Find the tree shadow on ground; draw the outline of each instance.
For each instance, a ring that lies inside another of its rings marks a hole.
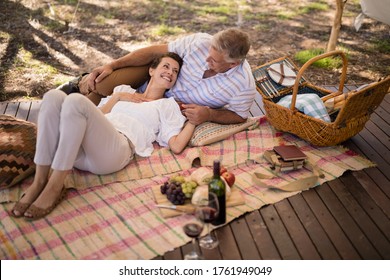
[[[203,0],[159,1],[115,0],[110,1],[92,0],[88,1],[68,0],[55,0],[49,1],[39,0],[0,0],[0,101],[14,99],[24,96],[40,97],[49,89],[83,72],[105,63],[110,59],[120,57],[141,45],[167,43],[181,36],[197,32],[204,32],[212,34],[229,27],[237,27],[237,8],[221,9],[220,1]],[[244,15],[240,28],[248,32],[252,40],[252,45],[248,60],[253,69],[263,64],[287,55],[294,60],[294,56],[300,51],[312,48],[324,48],[329,37],[331,26],[329,19],[329,11],[314,10],[304,14],[298,14],[292,18],[282,18],[278,12],[294,10],[293,3],[282,1],[257,1],[251,1],[250,8]],[[365,83],[388,72],[388,53],[383,53],[371,47],[370,42],[377,39],[389,45],[389,33],[370,24],[364,26],[359,33],[353,31],[351,26],[342,25],[340,41],[351,52],[348,76],[349,82]],[[308,78],[317,85],[338,83],[338,72],[333,69],[314,69]],[[31,53],[31,58],[43,64],[54,68],[57,73],[39,73],[28,64],[21,63],[21,58],[25,52]],[[69,30],[69,16],[77,13],[76,27]],[[166,31],[156,35],[153,31],[164,25]],[[360,12],[360,6],[355,5],[353,13]],[[50,3],[56,12],[49,15]],[[310,0],[301,1],[300,6],[308,4]],[[176,27],[182,31],[169,33]]]
[[[66,32],[67,26],[61,22],[44,16],[42,9],[30,9],[18,2],[14,2],[6,0],[0,1],[0,10],[2,11],[0,15],[0,43],[5,43],[6,47],[0,59],[0,101],[6,100],[7,95],[18,96],[27,95],[22,91],[6,92],[5,87],[6,78],[12,68],[13,70],[20,50],[23,49],[31,54],[33,59],[37,60],[54,68],[60,72],[67,73],[72,70],[68,66],[64,64],[49,52],[50,49],[63,55],[77,65],[82,64],[83,59],[71,51],[56,39],[54,35],[50,35],[34,27],[32,23],[37,20],[41,25],[61,26],[57,32]],[[83,40],[93,47],[98,48],[104,46],[104,50],[108,50],[125,53],[126,52],[113,43],[97,36],[81,30],[76,29],[72,31],[78,34],[78,39]],[[100,42],[96,45],[92,42]],[[100,7],[93,7],[97,9]]]

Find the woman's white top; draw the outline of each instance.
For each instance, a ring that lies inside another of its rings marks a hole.
[[[115,104],[110,113],[106,114],[107,119],[113,124],[116,129],[128,137],[135,147],[136,154],[146,157],[151,155],[153,151],[153,142],[157,141],[160,146],[168,147],[168,142],[171,137],[180,134],[186,119],[181,112],[179,106],[173,98],[163,98],[161,99],[148,102],[137,103],[125,101],[121,101]]]

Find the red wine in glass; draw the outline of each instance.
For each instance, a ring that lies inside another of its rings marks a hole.
[[[202,226],[196,223],[189,223],[185,225],[184,225],[183,229],[186,235],[192,238],[194,238],[198,237],[201,233],[203,229]]]
[[[196,215],[191,215],[191,220],[186,223],[183,227],[183,231],[187,236],[192,238],[192,251],[185,255],[184,258],[186,260],[199,260],[203,259],[203,257],[199,249],[198,242],[198,238],[201,234],[203,230],[204,225],[203,218],[202,219],[203,215],[204,214],[200,213]]]
[[[207,229],[207,235],[201,238],[199,242],[201,247],[207,249],[212,249],[218,246],[219,242],[215,235],[210,232],[210,223],[211,223],[216,219],[217,219],[219,212],[219,204],[217,196],[213,193],[209,192],[208,197],[208,202],[206,205],[200,206],[198,207],[201,211],[201,218],[206,225]]]
[[[210,223],[216,218],[217,210],[214,208],[206,206],[202,207],[203,216],[202,219],[205,223]]]

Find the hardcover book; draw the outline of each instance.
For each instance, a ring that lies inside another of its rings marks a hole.
[[[297,146],[293,145],[283,145],[281,146],[275,146],[273,149],[275,152],[276,153],[285,161],[303,160],[307,158],[307,157]]]

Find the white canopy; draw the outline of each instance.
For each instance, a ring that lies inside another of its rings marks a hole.
[[[369,17],[390,25],[390,0],[360,0],[360,4],[362,9],[362,13],[357,16],[354,23],[356,30],[359,30],[361,26],[364,16],[368,16]]]

